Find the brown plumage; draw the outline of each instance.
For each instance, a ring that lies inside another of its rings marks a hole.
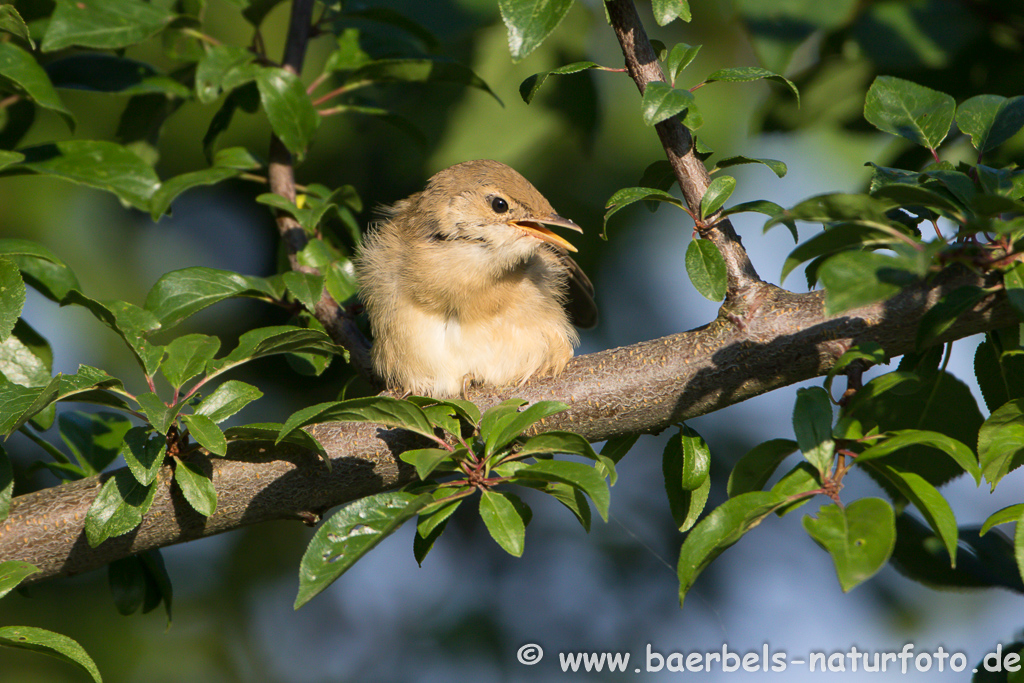
[[[581,231],[574,223],[557,215],[544,197],[520,173],[494,160],[475,160],[455,165],[432,176],[424,190],[384,210],[388,218],[376,225],[366,237],[356,266],[362,294],[375,339],[372,354],[374,368],[390,388],[437,397],[458,396],[470,382],[498,385],[521,384],[534,375],[561,373],[579,339],[573,325],[592,326],[596,320],[592,285],[566,251],[575,251],[571,244],[541,225],[548,224]]]

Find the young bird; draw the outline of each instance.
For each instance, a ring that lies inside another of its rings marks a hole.
[[[521,384],[534,375],[561,373],[579,340],[573,323],[586,328],[597,322],[591,283],[566,252],[577,250],[567,241],[546,228],[545,224],[582,231],[575,223],[556,214],[545,197],[514,169],[490,159],[459,163],[432,176],[424,190],[383,210],[387,218],[373,227],[365,239],[356,266],[363,299],[375,339],[372,351],[373,367],[390,388],[441,398],[464,395],[471,382],[496,385]]]

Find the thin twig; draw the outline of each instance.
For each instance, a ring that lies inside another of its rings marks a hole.
[[[666,80],[632,0],[607,0],[608,15],[624,56],[627,70],[642,94],[649,83]],[[700,203],[710,181],[705,165],[695,154],[692,135],[675,116],[654,126],[682,190],[691,215],[700,216]],[[702,237],[711,241],[717,246],[725,260],[728,271],[728,297],[732,299],[756,289],[761,282],[730,221],[719,214],[708,217],[704,225],[697,226]]]
[[[315,306],[314,315],[334,341],[349,350],[351,363],[358,373],[376,387],[379,383],[373,372],[369,352],[369,343],[346,311],[325,292]],[[308,46],[312,21],[313,0],[293,0],[289,28],[281,66],[299,76]],[[294,203],[296,196],[296,188],[293,157],[279,137],[273,134],[270,142],[269,153],[268,178],[271,191]],[[312,268],[299,262],[298,255],[310,240],[302,227],[288,212],[278,211],[276,217],[277,226],[288,255],[289,263],[292,269],[301,272],[317,272]]]

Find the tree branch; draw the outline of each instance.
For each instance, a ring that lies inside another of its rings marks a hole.
[[[577,357],[558,378],[539,378],[520,388],[486,388],[469,396],[484,408],[514,395],[532,401],[555,398],[570,404],[570,410],[545,420],[546,429],[572,429],[593,442],[624,434],[655,433],[674,424],[825,373],[851,344],[876,341],[893,357],[914,350],[919,320],[943,295],[963,285],[990,286],[995,282],[960,273],[927,286],[909,288],[888,301],[827,318],[823,314],[823,293],[793,294],[774,288],[762,290],[762,298],[752,303],[742,329],[724,315],[702,328],[639,344]],[[170,483],[171,469],[164,468],[154,503],[139,529],[90,549],[83,530],[86,513],[107,474],[19,496],[13,500],[9,518],[0,525],[0,560],[23,559],[42,569],[31,581],[90,570],[137,552],[198,538],[273,519],[308,519],[334,506],[409,482],[416,475],[396,457],[402,450],[423,445],[408,433],[367,424],[327,423],[309,429],[325,446],[333,465],[330,473],[314,455],[293,447],[268,444],[233,444],[228,458],[205,458],[202,464],[211,474],[218,493],[218,510],[208,519],[194,512]],[[948,341],[1019,322],[1003,295],[992,295],[964,315],[937,342]]]
[[[650,82],[664,81],[664,75],[632,0],[607,0],[606,4],[612,27],[620,44],[628,71],[642,95]],[[744,307],[748,299],[757,297],[764,284],[759,277],[729,219],[721,217],[720,212],[708,218],[706,225],[697,225],[700,235],[717,246],[726,263],[728,278],[726,306]],[[692,135],[675,116],[659,123],[655,127],[683,193],[684,198],[692,215],[699,217],[701,200],[710,182],[705,165],[695,154]]]

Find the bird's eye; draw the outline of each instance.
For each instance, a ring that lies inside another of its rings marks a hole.
[[[500,214],[507,212],[510,209],[506,200],[500,197],[493,197],[491,201],[491,207],[494,212]]]

